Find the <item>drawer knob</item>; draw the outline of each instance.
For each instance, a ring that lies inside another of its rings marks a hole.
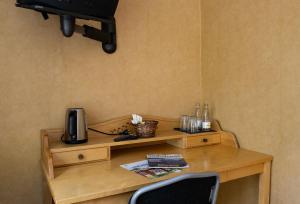
[[[83,160],[84,159],[84,155],[83,154],[79,154],[78,157],[79,160]]]
[[[203,138],[202,140],[204,143],[208,142],[208,139],[207,138]]]

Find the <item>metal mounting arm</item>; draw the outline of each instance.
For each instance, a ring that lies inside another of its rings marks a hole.
[[[76,25],[75,30],[75,32],[82,34],[83,36],[97,41],[102,42],[102,47],[105,52],[109,53],[113,53],[115,52],[117,48],[116,37],[116,29],[115,20],[113,19],[110,23],[104,22],[100,23],[102,24],[102,26],[101,30],[91,27],[87,25],[83,25],[83,26]]]

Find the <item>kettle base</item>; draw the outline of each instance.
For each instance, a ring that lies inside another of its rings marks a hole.
[[[88,139],[86,139],[82,140],[70,141],[64,141],[64,143],[69,144],[82,144],[88,142]]]

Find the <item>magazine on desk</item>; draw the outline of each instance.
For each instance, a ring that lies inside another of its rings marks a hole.
[[[188,168],[189,166],[188,165],[182,156],[183,155],[177,154],[171,154],[167,155],[157,154],[150,154],[152,155],[147,155],[147,160],[144,160],[136,162],[121,165],[121,167],[130,171],[134,171],[136,173],[148,178],[156,178],[167,175],[171,173],[177,173],[181,172],[183,168]]]
[[[126,164],[121,165],[121,167],[130,171],[132,171],[138,174],[151,179],[156,178],[167,175],[171,173],[178,173],[182,171],[182,169],[168,168],[150,168],[147,160],[143,160],[137,162]]]
[[[181,154],[151,154],[147,155],[147,157],[148,163],[150,167],[151,168],[181,168],[187,168],[189,167],[187,163]]]

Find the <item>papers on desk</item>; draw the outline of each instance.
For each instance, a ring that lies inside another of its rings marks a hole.
[[[121,167],[130,171],[132,171],[138,174],[151,179],[156,178],[167,175],[171,173],[178,173],[182,171],[182,169],[168,168],[150,168],[147,160],[143,160],[137,162],[125,164],[121,165]]]

